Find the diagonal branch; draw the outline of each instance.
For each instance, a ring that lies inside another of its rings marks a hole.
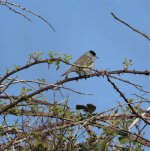
[[[125,96],[119,89],[115,84],[116,83],[113,83],[110,79],[108,75],[107,77],[108,83],[109,81],[114,88],[120,95],[124,100],[127,104],[128,102],[128,106],[131,110],[133,114],[134,114],[141,119],[146,123],[149,125],[150,125],[150,123],[146,120],[140,115],[136,112],[128,100]]]
[[[31,14],[39,18],[45,22],[55,33],[56,31],[52,25],[44,18],[38,14],[32,11],[31,10],[21,6],[22,5],[16,4],[7,0],[6,1],[0,0],[0,5],[4,5],[5,6],[15,13],[20,15],[27,19],[27,20],[32,22],[32,20],[22,13],[18,11],[17,11],[13,8],[11,7],[15,7],[21,9],[21,10]]]
[[[18,11],[16,11],[16,10],[5,3],[0,3],[1,5],[5,6],[10,10],[17,14],[18,14],[22,16],[29,21],[32,22],[32,20],[30,18],[23,14]]]
[[[141,32],[130,25],[124,21],[115,16],[114,13],[111,13],[112,16],[117,20],[125,25],[131,29],[144,37],[150,41],[150,37],[147,35]]]
[[[110,77],[117,80],[124,82],[131,85],[140,91],[144,92],[145,93],[150,93],[149,91],[144,90],[142,86],[139,85],[129,81],[130,80],[125,80],[125,79],[114,76],[110,75],[108,76]]]

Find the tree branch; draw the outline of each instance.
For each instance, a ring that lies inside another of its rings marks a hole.
[[[134,114],[141,119],[146,123],[149,125],[150,125],[150,123],[146,120],[140,115],[136,112],[128,100],[125,96],[114,83],[110,80],[109,76],[107,76],[108,83],[109,81],[114,88],[120,95],[127,104],[128,102],[128,105],[132,112]]]
[[[139,34],[142,35],[142,36],[150,41],[150,37],[147,35],[134,28],[130,25],[124,21],[115,16],[114,13],[111,13],[111,14],[114,18],[128,27]]]
[[[52,25],[44,18],[38,14],[26,8],[21,6],[22,5],[16,4],[7,0],[3,1],[5,0],[0,0],[0,5],[6,6],[7,7],[12,11],[17,14],[21,15],[22,16],[29,21],[33,22],[32,21],[29,17],[28,17],[22,13],[18,11],[17,11],[13,8],[11,7],[16,7],[22,10],[23,11],[24,11],[33,15],[44,21],[55,33],[56,31]]]
[[[132,74],[147,75],[147,76],[150,75],[150,71],[146,70],[145,71],[129,70],[121,70],[109,71],[103,70],[105,71],[100,70],[96,70],[94,69],[92,70],[96,72],[88,75],[77,77],[75,77],[74,80],[78,80],[81,79],[97,76],[102,76],[112,74],[119,74],[128,73]],[[18,67],[11,71],[7,73],[2,77],[0,79],[0,83],[2,83],[7,78],[12,75],[18,72],[31,67],[32,66],[39,64],[41,64],[46,63],[59,61],[69,65],[73,65],[69,63],[60,58],[52,58],[50,59],[36,60],[36,61],[29,63],[21,67]],[[81,66],[77,66],[79,67],[86,68],[82,66]],[[69,78],[71,80],[73,80],[74,79]]]

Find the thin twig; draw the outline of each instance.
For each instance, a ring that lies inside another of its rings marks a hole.
[[[145,93],[150,93],[149,91],[143,90],[142,86],[139,85],[129,81],[122,78],[120,78],[115,76],[109,75],[109,77],[113,78],[118,80],[129,84],[133,86],[137,89]]]
[[[140,118],[136,118],[131,124],[129,127],[129,130],[130,132],[133,127],[135,125],[139,122]],[[145,112],[141,114],[141,116],[145,116],[146,112]],[[150,107],[148,107],[146,111],[150,111]],[[145,127],[147,123],[143,126]]]
[[[131,29],[144,37],[150,41],[150,37],[147,35],[141,32],[130,25],[124,21],[115,16],[114,13],[111,13],[112,16],[117,20],[125,25]]]
[[[128,100],[125,96],[114,83],[110,80],[109,76],[107,76],[108,83],[109,81],[114,88],[120,95],[127,104],[128,102],[128,107],[130,108],[133,113],[133,114],[137,115],[137,117],[141,119],[146,123],[149,125],[150,125],[150,123],[146,120],[140,115],[136,112]]]
[[[55,33],[56,31],[52,25],[44,18],[38,14],[32,11],[31,10],[21,6],[21,5],[11,2],[7,0],[8,1],[0,1],[0,5],[3,5],[7,7],[12,11],[15,13],[20,15],[27,19],[28,21],[32,22],[32,20],[30,18],[18,11],[17,11],[13,8],[11,7],[16,7],[22,10],[23,11],[27,12],[39,18],[45,22]]]
[[[26,8],[21,6],[22,5],[17,4],[7,1],[6,3],[13,6],[20,8],[20,9],[29,13],[41,19],[42,20],[52,28],[55,33],[56,31],[52,25],[44,18],[38,14],[36,13],[35,13],[29,9]]]
[[[1,87],[0,91],[0,95],[1,94],[13,83],[14,80],[15,82],[15,78],[14,77],[11,81],[10,80],[8,84],[7,82],[7,85],[2,89]]]
[[[22,16],[29,21],[32,22],[32,20],[30,18],[23,14],[18,11],[17,11],[5,3],[0,3],[1,5],[5,6],[10,10],[17,14],[21,15]]]

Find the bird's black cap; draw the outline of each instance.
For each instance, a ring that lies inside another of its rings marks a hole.
[[[94,56],[96,56],[96,53],[94,51],[90,50],[89,52]]]

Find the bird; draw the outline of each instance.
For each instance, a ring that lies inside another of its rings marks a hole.
[[[72,72],[74,72],[78,74],[80,76],[88,75],[88,74],[92,73],[91,71],[94,66],[95,62],[95,59],[99,57],[96,56],[96,53],[92,50],[89,51],[85,53],[74,62],[70,69],[69,69],[63,74],[60,76],[64,76],[68,77],[68,74]],[[77,67],[77,66],[81,66],[82,67]]]

